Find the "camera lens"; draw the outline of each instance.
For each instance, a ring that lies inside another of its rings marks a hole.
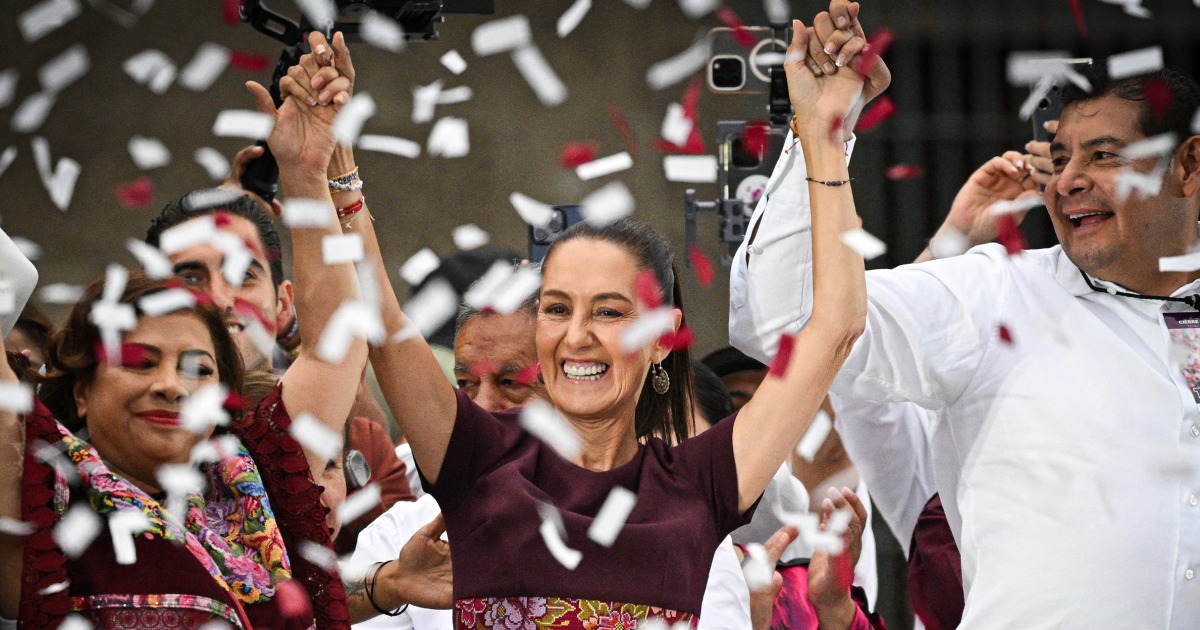
[[[714,89],[731,91],[739,89],[745,84],[745,63],[740,57],[728,56],[713,58],[710,64],[711,85]]]

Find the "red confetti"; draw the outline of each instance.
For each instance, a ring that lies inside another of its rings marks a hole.
[[[1003,323],[998,326],[999,337],[1004,343],[1009,345],[1013,344],[1013,338],[1010,331]]]
[[[214,222],[217,228],[226,228],[232,223],[228,212],[224,210],[219,210],[214,215]]]
[[[1068,0],[1075,23],[1082,37],[1087,38],[1087,28],[1082,4],[1082,0]]]
[[[483,360],[470,365],[468,369],[470,373],[478,378],[483,379],[495,373],[499,370],[499,364],[493,361]]]
[[[782,378],[787,370],[793,350],[795,341],[793,336],[786,333],[780,336],[777,352],[768,369],[768,375],[770,375]]]
[[[125,366],[132,366],[140,364],[146,357],[145,349],[139,345],[121,343],[120,349],[120,365]],[[96,358],[100,364],[107,364],[107,354],[106,349],[102,342],[97,341],[94,350]]]
[[[222,5],[222,21],[229,25],[235,25],[241,21],[240,12],[241,0],[223,0]]]
[[[682,326],[677,332],[663,334],[659,340],[660,345],[673,351],[679,351],[689,348],[695,341],[695,336],[691,329],[686,326]]]
[[[611,105],[608,110],[608,115],[611,121],[620,134],[627,151],[633,156],[637,156],[637,143],[627,120],[617,105]]]
[[[1024,250],[1026,246],[1024,237],[1015,218],[1012,214],[1004,214],[997,219],[998,239],[1005,247],[1007,252],[1010,256],[1018,254]]]
[[[224,402],[223,407],[230,410],[235,410],[235,411],[244,409],[246,404],[246,398],[236,392],[230,392],[227,396]]]
[[[843,537],[846,544],[842,553],[837,556],[833,559],[835,570],[835,577],[838,588],[843,591],[847,591],[851,588],[854,577],[854,573],[853,568],[850,563],[849,542],[849,536],[848,534]]]
[[[832,121],[829,132],[830,137],[832,142],[839,142],[843,141],[843,130],[845,123],[844,117],[839,116]],[[796,142],[799,142],[798,137]]]
[[[249,53],[235,50],[231,50],[229,56],[229,64],[234,67],[250,73],[263,73],[270,69],[271,63],[271,59],[266,55],[255,53]]]
[[[895,181],[910,179],[918,179],[924,176],[924,170],[921,166],[913,164],[898,164],[888,168],[885,172],[886,178],[890,180]]]
[[[733,35],[736,42],[744,48],[751,49],[755,46],[757,42],[753,35],[745,29],[744,24],[738,15],[726,5],[722,5],[715,10],[716,17],[727,27],[733,30]]]
[[[539,379],[541,375],[540,364],[535,362],[524,368],[515,376],[515,380],[522,385],[529,386]]]
[[[282,616],[288,619],[307,618],[312,615],[311,600],[306,590],[295,580],[290,580],[277,583],[276,588],[275,601],[278,602],[278,608]]]
[[[693,129],[684,145],[677,145],[658,138],[653,145],[659,152],[692,155],[702,155],[707,153],[701,133],[697,124],[699,101],[701,93],[701,82],[695,78],[689,85],[681,99],[681,103],[685,117],[693,122]]]
[[[1169,110],[1173,102],[1173,98],[1170,89],[1160,77],[1156,76],[1148,80],[1144,88],[1144,95],[1148,105],[1155,114],[1157,118],[1161,121]]]
[[[261,310],[249,302],[238,297],[234,302],[234,310],[240,314],[253,316],[258,320],[267,331],[273,334],[276,330],[274,322],[267,318]]]
[[[564,168],[570,169],[574,169],[581,165],[595,160],[597,152],[597,143],[593,141],[588,142],[568,143],[562,151],[561,162]]]
[[[702,286],[707,289],[711,286],[714,275],[713,265],[698,246],[693,245],[689,252],[689,258],[698,280]]]
[[[875,103],[862,113],[858,123],[858,130],[863,132],[867,131],[883,122],[896,113],[896,107],[894,101],[887,95],[882,95]]]
[[[124,206],[131,209],[143,208],[148,206],[152,203],[153,195],[153,184],[150,178],[143,176],[130,183],[119,186],[116,189],[115,194],[119,202]]]
[[[756,121],[747,124],[742,135],[743,146],[748,154],[755,155],[761,160],[764,156],[768,141],[769,127],[765,121]]]
[[[855,70],[864,76],[869,75],[881,58],[887,51],[894,40],[894,32],[888,27],[882,27],[870,35],[866,46],[861,53],[860,60]]]
[[[642,303],[649,309],[654,309],[663,305],[662,289],[655,276],[652,270],[647,269],[638,273],[635,279],[635,289],[638,296]]]

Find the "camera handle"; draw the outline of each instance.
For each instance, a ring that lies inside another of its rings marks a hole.
[[[685,193],[686,248],[689,252],[697,243],[697,217],[700,212],[717,212],[718,227],[723,247],[721,253],[721,264],[725,267],[730,267],[737,250],[744,238],[748,221],[744,213],[744,202],[740,199],[722,199],[715,201],[697,201],[695,197],[695,189],[688,188]],[[691,257],[686,258],[686,268],[693,268]]]
[[[768,104],[769,120],[772,125],[787,125],[792,114],[792,110],[785,71],[783,65],[774,65],[769,68],[770,77],[769,100]],[[779,24],[772,24],[772,42],[773,52],[787,53],[785,50],[778,50],[779,46],[773,42],[785,42],[789,41],[790,26]]]

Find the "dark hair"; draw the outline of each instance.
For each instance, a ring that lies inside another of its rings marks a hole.
[[[586,222],[577,223],[557,238],[547,251],[543,265],[548,266],[555,251],[561,244],[573,240],[584,239],[610,242],[626,250],[633,256],[640,269],[648,269],[652,271],[660,287],[671,287],[671,294],[663,296],[665,304],[683,310],[682,292],[674,266],[670,248],[662,236],[649,226],[628,218],[622,218],[602,226]],[[685,348],[672,351],[662,363],[670,379],[670,389],[666,395],[659,395],[653,390],[651,374],[645,379],[635,411],[635,429],[639,438],[652,435],[657,435],[669,443],[682,441],[688,438],[692,379],[690,351]],[[681,320],[681,327],[686,324],[686,314]]]
[[[455,340],[465,325],[474,318],[481,315],[488,315],[497,314],[492,311],[482,311],[469,306],[464,303],[459,306],[459,310],[455,320]],[[537,311],[537,294],[536,292],[520,304],[521,305],[512,313],[525,315],[531,318],[535,318]]]
[[[234,196],[236,192],[230,191],[230,196],[213,195],[211,203],[203,200],[216,189],[192,192],[169,202],[151,222],[145,240],[150,245],[159,246],[162,232],[197,217],[224,212],[244,218],[254,224],[265,251],[273,286],[277,293],[279,284],[284,281],[281,240],[272,220],[250,196],[245,194]]]
[[[718,375],[704,363],[700,361],[692,360],[693,383],[692,390],[695,404],[699,411],[710,424],[714,425],[720,421],[732,415],[734,411],[730,394]]]
[[[706,367],[712,370],[714,374],[720,378],[740,372],[747,371],[761,372],[766,369],[766,365],[746,355],[730,345],[712,352],[705,356],[701,361]]]
[[[47,359],[47,374],[39,379],[38,397],[62,424],[73,431],[81,429],[85,422],[78,416],[74,395],[76,383],[89,384],[94,378],[98,364],[97,347],[101,343],[99,331],[90,321],[92,307],[101,298],[106,280],[102,278],[87,288],[79,302],[74,306],[65,323],[52,337]],[[240,354],[217,307],[209,303],[198,303],[194,306],[177,312],[192,312],[203,322],[213,340],[219,379],[232,392],[242,392],[244,370]],[[141,298],[167,289],[173,286],[165,281],[152,279],[140,271],[130,272],[124,291],[119,298],[120,303],[133,305],[140,319],[142,315],[136,304]]]
[[[22,333],[41,350],[43,357],[48,353],[51,335],[54,329],[52,324],[46,316],[32,303],[27,303],[14,325],[12,330],[18,330]]]
[[[1126,100],[1138,102],[1140,111],[1137,123],[1139,131],[1147,138],[1166,133],[1174,133],[1179,143],[1195,134],[1191,129],[1192,119],[1200,104],[1200,86],[1190,77],[1174,69],[1164,68],[1154,72],[1120,79],[1113,79],[1108,76],[1106,62],[1099,60],[1082,72],[1092,85],[1092,91],[1088,92],[1069,82],[1061,91],[1064,107],[1075,103],[1088,101],[1111,95]],[[1166,91],[1165,100],[1169,94],[1169,105],[1160,117],[1146,93],[1147,87],[1152,85],[1158,86]]]

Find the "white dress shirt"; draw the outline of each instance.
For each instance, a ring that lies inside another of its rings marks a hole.
[[[1177,309],[1175,304],[1132,299],[1092,291],[1059,247],[1008,257],[999,244],[977,247],[961,257],[867,273],[867,326],[834,383],[832,392],[845,398],[878,403],[914,402],[929,411],[934,475],[961,552],[966,602],[962,628],[1194,628],[1200,625],[1200,468],[1200,411],[1170,352],[1160,313]],[[731,276],[731,342],[753,357],[771,357],[781,332],[796,333],[812,314],[811,245],[806,188],[802,172],[777,173],[776,194],[759,208],[761,224],[751,247],[749,266],[740,251]],[[1178,289],[1177,295],[1198,292],[1199,282]],[[1001,341],[1000,326],[1011,332],[1012,344]]]

